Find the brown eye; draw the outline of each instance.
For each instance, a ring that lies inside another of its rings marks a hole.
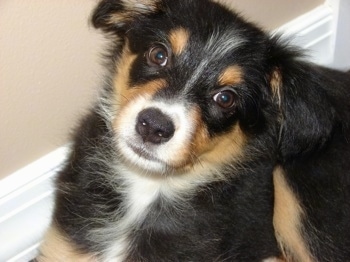
[[[168,52],[165,46],[159,45],[158,45],[149,49],[147,56],[147,60],[149,65],[154,66],[159,66],[163,67],[167,65],[168,61]]]
[[[233,91],[229,90],[223,90],[217,93],[213,96],[213,100],[217,103],[217,105],[224,109],[228,109],[232,108],[235,104],[235,99],[236,95]]]

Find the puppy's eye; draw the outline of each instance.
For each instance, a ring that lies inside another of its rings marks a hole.
[[[166,47],[160,44],[155,46],[154,46],[149,49],[147,55],[146,53],[148,65],[155,66],[165,67],[168,63],[169,58],[168,56],[168,52]]]
[[[231,90],[221,90],[213,96],[213,100],[217,103],[217,105],[224,109],[228,109],[232,108],[235,104],[236,100],[236,94]]]

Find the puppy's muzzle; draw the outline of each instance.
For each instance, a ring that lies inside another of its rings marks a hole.
[[[173,122],[170,117],[166,115],[156,108],[148,108],[141,111],[138,115],[135,128],[137,133],[140,135],[144,143],[148,142],[154,144],[161,144],[166,142],[170,140],[173,136],[175,132],[175,128]]]

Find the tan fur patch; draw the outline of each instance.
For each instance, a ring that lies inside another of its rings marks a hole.
[[[261,262],[285,262],[287,261],[283,258],[272,257],[270,258],[265,259]]]
[[[270,79],[270,84],[272,93],[274,98],[277,102],[280,107],[281,105],[281,100],[282,76],[279,70],[277,69],[275,69],[272,73]]]
[[[302,235],[301,220],[304,215],[303,210],[295,194],[289,186],[285,178],[285,174],[281,167],[276,167],[273,174],[273,180],[275,193],[274,213],[273,222],[277,239],[288,261],[295,261],[310,262],[315,261],[309,251],[306,243]]]
[[[136,16],[140,14],[147,14],[149,13],[156,12],[158,8],[157,7],[157,2],[159,1],[153,0],[124,0],[120,1],[122,2],[125,11],[121,12],[114,13],[110,15],[110,19],[107,22],[110,24],[120,24],[127,23],[135,19]]]
[[[162,88],[166,85],[166,81],[162,79],[156,79],[158,80],[154,80],[142,85],[135,86],[129,89],[125,89],[121,92],[119,93],[120,99],[120,106],[123,107],[130,102],[132,103],[133,100],[140,96],[147,96],[152,97],[158,90]]]
[[[40,255],[36,259],[40,262],[50,262],[54,261],[61,262],[95,262],[99,261],[92,255],[80,253],[75,247],[74,249],[74,243],[69,242],[59,231],[59,230],[52,226],[48,231],[45,236],[43,241],[40,247]]]
[[[243,73],[241,67],[237,66],[239,65],[235,65],[227,68],[220,74],[218,81],[218,85],[223,86],[231,86],[236,85],[242,82],[243,80]]]
[[[127,45],[126,46],[117,66],[117,70],[116,75],[114,79],[114,86],[116,90],[115,94],[116,94],[115,100],[118,107],[121,108],[139,96],[144,95],[152,95],[158,90],[165,86],[166,83],[165,80],[161,79],[154,80],[142,85],[138,86],[129,86],[129,78],[131,67],[137,56],[131,53]]]
[[[108,25],[109,24],[111,25],[116,24],[122,24],[130,22],[133,20],[132,16],[133,15],[128,12],[125,13],[119,12],[115,14],[111,14],[110,18],[106,21]]]
[[[173,30],[172,30],[169,35],[169,39],[172,49],[173,53],[176,55],[180,55],[186,47],[189,40],[189,33],[186,29],[182,28],[178,28]]]
[[[219,167],[220,165],[225,164],[234,160],[239,160],[243,154],[243,149],[247,139],[243,132],[237,124],[228,132],[220,136],[213,138],[210,137],[206,127],[202,121],[200,115],[200,110],[195,108],[189,116],[195,123],[194,135],[190,143],[179,152],[176,155],[177,159],[172,159],[173,162],[179,161],[179,163],[184,162],[188,165],[187,167],[191,168],[197,164],[201,166]]]
[[[117,101],[117,105],[121,105],[127,101],[127,100],[123,98],[123,93],[125,93],[129,88],[129,80],[131,67],[137,56],[137,55],[131,53],[131,52],[128,47],[128,43],[126,43],[126,47],[125,47],[117,65],[116,76],[114,79],[114,88],[117,89],[115,93],[117,97],[114,99]]]
[[[213,138],[207,137],[199,144],[194,144],[195,150],[201,152],[199,158],[201,162],[209,163],[215,165],[226,164],[234,160],[238,161],[243,155],[243,150],[246,143],[247,139],[243,132],[237,124],[227,133],[218,137]]]

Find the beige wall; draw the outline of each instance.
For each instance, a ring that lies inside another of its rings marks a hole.
[[[229,2],[247,18],[258,23],[267,29],[274,29],[300,15],[309,11],[325,2],[325,0],[226,0],[224,1]]]
[[[0,177],[3,177],[66,143],[69,131],[76,119],[88,104],[98,82],[99,69],[97,52],[101,45],[99,37],[92,28],[90,29],[87,22],[90,11],[95,3],[95,0],[0,0],[0,149]]]
[[[31,0],[0,0],[0,160],[0,178],[4,177],[64,144],[68,141],[68,135],[76,120],[90,104],[100,82],[99,52],[103,41],[102,37],[88,27],[87,19],[96,0]],[[322,3],[324,0],[232,0],[231,2],[249,18],[259,22],[267,28],[274,28]]]

